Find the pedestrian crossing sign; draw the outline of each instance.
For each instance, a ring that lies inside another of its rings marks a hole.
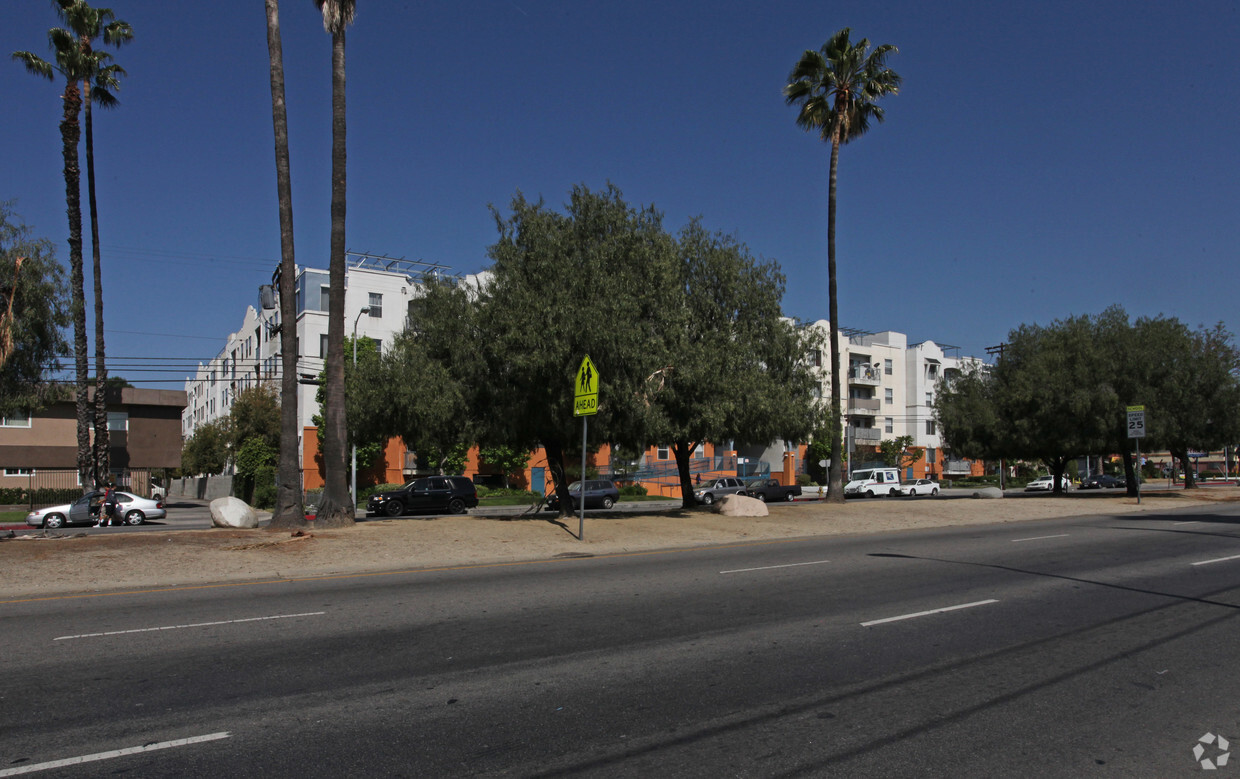
[[[574,416],[585,416],[597,414],[599,381],[598,372],[587,354],[583,359],[576,375],[574,386]]]

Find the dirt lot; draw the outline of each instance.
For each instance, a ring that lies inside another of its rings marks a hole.
[[[768,518],[727,518],[705,509],[648,514],[586,516],[584,541],[576,540],[577,518],[561,524],[543,518],[465,517],[369,521],[347,530],[319,531],[298,538],[278,531],[201,530],[92,535],[67,531],[34,532],[0,540],[0,570],[4,571],[1,600],[12,600],[60,594],[313,577],[385,571],[494,564],[585,555],[601,555],[819,535],[852,534],[998,522],[1033,521],[1074,515],[1162,511],[1219,501],[1240,501],[1240,487],[1213,487],[1193,491],[1149,492],[1138,507],[1135,499],[1109,494],[1088,493],[993,500],[958,498],[881,499],[850,502],[842,506],[821,503],[771,506]]]

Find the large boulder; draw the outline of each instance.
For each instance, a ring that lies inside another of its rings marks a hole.
[[[258,513],[245,502],[235,497],[229,496],[212,500],[209,505],[213,527],[240,528],[258,528]]]
[[[1003,491],[996,487],[987,487],[973,493],[972,498],[990,499],[1003,498],[1004,496]]]
[[[727,516],[756,517],[768,516],[769,512],[766,504],[758,499],[735,494],[730,494],[722,497],[714,503],[712,509],[714,513]]]

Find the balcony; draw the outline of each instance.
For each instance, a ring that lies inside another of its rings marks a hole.
[[[881,366],[865,364],[858,364],[850,367],[848,374],[848,380],[850,384],[875,387],[881,384],[882,371]]]
[[[873,428],[851,427],[854,444],[869,445],[877,445],[881,440],[882,431],[878,428]]]
[[[873,399],[849,398],[847,402],[847,414],[871,417],[877,415],[881,407],[881,401],[875,398]]]

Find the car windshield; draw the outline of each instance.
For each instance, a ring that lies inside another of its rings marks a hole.
[[[581,481],[576,481],[569,484],[568,491],[571,492],[580,492],[581,488]]]
[[[852,481],[858,481],[867,480],[871,478],[871,471],[861,471],[859,472],[855,472],[852,476]]]

